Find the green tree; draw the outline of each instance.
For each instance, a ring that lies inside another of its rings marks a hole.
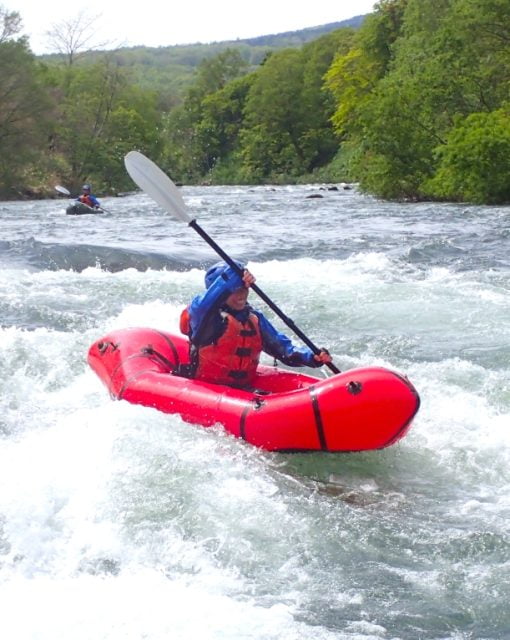
[[[336,105],[334,95],[325,84],[324,78],[334,59],[340,54],[348,51],[352,45],[355,32],[351,29],[339,29],[304,46],[302,50],[302,57],[304,66],[301,99],[303,107],[303,127],[302,142],[305,160],[303,170],[307,173],[327,164],[334,156],[338,149],[339,140],[333,129],[332,118]]]
[[[298,175],[300,169],[303,165],[304,153],[302,142],[304,112],[301,96],[303,77],[303,65],[301,53],[293,48],[272,54],[259,70],[250,91],[245,108],[245,123],[241,135],[243,167],[249,180],[261,181],[277,174]]]
[[[197,70],[196,79],[188,94],[188,102],[195,100],[199,103],[204,97],[224,88],[230,81],[246,73],[247,68],[247,64],[237,49],[228,48],[212,58],[205,58],[199,65]]]
[[[46,117],[49,101],[43,83],[43,71],[28,47],[27,40],[23,37],[14,39],[21,25],[18,13],[7,11],[0,5],[0,188],[0,192],[6,197],[27,192],[33,187],[34,177],[31,172],[31,168],[43,154],[47,139],[45,133]]]
[[[232,80],[223,88],[205,97],[202,103],[202,115],[197,127],[197,135],[198,143],[204,152],[207,170],[216,174],[216,179],[221,175],[223,180],[238,181],[238,177],[231,162],[231,156],[235,155],[237,164],[237,153],[239,136],[244,120],[244,108],[248,94],[256,75],[255,73]],[[229,176],[229,171],[234,174]]]
[[[163,168],[175,181],[192,182],[199,180],[203,170],[202,154],[196,142],[196,126],[197,120],[193,118],[184,105],[180,105],[163,116],[162,123],[162,136],[164,140],[163,163]]]
[[[238,87],[242,95],[242,84],[233,87],[230,95],[228,90],[222,94],[230,82],[246,74],[247,65],[238,50],[226,49],[213,58],[203,60],[198,68],[195,81],[188,91],[182,105],[172,110],[164,120],[163,134],[166,142],[164,156],[165,166],[174,177],[186,181],[197,181],[214,167],[217,160],[218,145],[225,142],[220,132],[221,126],[212,123],[212,114],[216,108],[229,118],[235,118],[235,104],[230,115],[220,106],[228,96],[238,101],[236,94]],[[219,137],[209,142],[206,137],[208,130],[213,128]],[[218,92],[217,99],[211,97]]]
[[[338,150],[338,141],[333,131],[331,119],[335,106],[333,96],[324,83],[324,76],[337,53],[348,51],[354,33],[349,29],[340,29],[306,45],[300,50],[288,49],[272,54],[257,72],[246,101],[244,125],[240,135],[240,144],[244,174],[248,180],[262,181],[288,179],[296,179],[300,174],[308,173],[330,161]]]
[[[93,181],[97,191],[126,189],[130,186],[123,164],[123,154],[136,147],[157,159],[160,151],[160,114],[156,111],[157,98],[155,94],[131,87],[125,72],[111,62],[108,57],[93,65],[80,65],[64,66],[53,70],[55,77],[55,91],[59,103],[54,132],[54,153],[64,159],[67,168],[63,172],[62,178],[73,188],[77,188],[84,180]]]
[[[360,110],[369,100],[378,83],[387,73],[393,60],[393,48],[402,31],[404,15],[408,0],[383,0],[375,6],[376,12],[368,16],[353,39],[352,46],[346,51],[339,51],[335,59],[326,73],[325,80],[326,87],[332,92],[336,99],[337,107],[331,119],[338,137],[344,138],[348,131],[355,130]]]
[[[443,156],[434,152],[436,148],[444,149],[452,129],[471,114],[497,110],[508,98],[510,75],[508,4],[500,0],[478,3],[474,0],[442,0],[432,3],[421,0],[408,0],[398,35],[390,46],[391,56],[383,76],[371,83],[357,83],[367,91],[352,91],[353,79],[364,78],[361,74],[350,75],[346,63],[335,94],[340,101],[335,117],[335,125],[347,140],[346,146],[352,150],[351,171],[364,189],[385,198],[421,198],[433,193],[440,193],[439,182],[430,183]],[[359,62],[369,59],[362,51],[357,68],[364,68]],[[441,184],[445,185],[447,181],[443,173]],[[377,21],[380,15],[376,12],[373,20]]]
[[[421,197],[420,184],[434,172],[433,148],[444,141],[436,119],[438,112],[435,103],[436,99],[445,100],[454,93],[451,89],[443,90],[445,74],[438,66],[438,57],[431,54],[438,37],[437,24],[444,20],[448,1],[428,6],[421,0],[409,0],[400,20],[400,27],[389,32],[392,40],[384,48],[377,38],[378,46],[363,55],[356,70],[375,70],[359,103],[355,104],[356,93],[349,95],[351,108],[341,103],[335,115],[335,124],[339,126],[344,115],[343,128],[348,127],[346,148],[351,150],[350,171],[363,189],[380,197],[392,199],[415,199]],[[384,14],[376,13],[367,28],[373,29],[378,20],[384,20]],[[353,83],[347,77],[347,88]],[[367,40],[360,33],[360,40]],[[368,42],[373,42],[375,38],[368,38]],[[436,91],[438,84],[442,89]]]
[[[56,132],[57,148],[66,158],[69,165],[68,182],[75,187],[85,180],[90,180],[99,173],[96,161],[96,150],[102,138],[119,94],[124,85],[124,79],[119,69],[111,66],[106,61],[90,66],[81,66],[73,65],[62,69],[60,90],[61,94],[59,124]]]
[[[118,98],[105,125],[103,135],[98,139],[95,149],[95,163],[97,178],[105,190],[112,192],[130,188],[132,183],[125,169],[124,162],[124,156],[130,151],[135,149],[156,160],[160,158],[162,147],[162,141],[159,135],[161,116],[156,108],[157,96],[149,92],[144,92],[135,87],[128,86],[123,89]]]
[[[447,142],[437,149],[439,167],[433,178],[425,183],[424,190],[430,196],[442,199],[466,201],[480,203],[510,203],[510,110],[506,108],[491,112],[474,113],[458,121],[449,133]]]
[[[381,81],[376,89],[360,111],[356,133],[345,145],[350,154],[350,171],[363,190],[387,199],[417,199],[421,197],[420,184],[432,174],[434,169],[433,150],[442,140],[436,137],[433,125],[421,110],[419,85],[413,93],[411,86],[402,84],[398,77],[390,76]]]

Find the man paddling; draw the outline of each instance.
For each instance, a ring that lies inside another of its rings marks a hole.
[[[236,263],[243,273],[242,277],[231,267],[221,261],[209,269],[205,276],[206,292],[195,297],[181,315],[180,330],[190,338],[190,377],[210,382],[242,388],[251,387],[262,351],[289,366],[319,367],[333,360],[325,348],[317,354],[307,347],[296,348],[287,336],[277,331],[261,312],[254,309],[247,302],[250,286],[255,283],[255,277],[240,263]]]
[[[82,195],[78,196],[77,201],[87,205],[92,208],[98,209],[101,206],[98,200],[91,192],[91,188],[89,184],[84,184],[82,188]]]

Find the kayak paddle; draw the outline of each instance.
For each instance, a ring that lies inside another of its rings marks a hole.
[[[189,216],[186,205],[179,190],[169,177],[152,161],[138,151],[131,151],[123,158],[128,173],[134,182],[159,205],[179,220],[191,227],[213,248],[216,253],[242,277],[243,271],[199,225],[196,220]],[[302,332],[256,284],[249,285],[255,292],[315,354],[319,354],[321,350]],[[332,363],[325,363],[333,373],[340,373],[339,369]]]

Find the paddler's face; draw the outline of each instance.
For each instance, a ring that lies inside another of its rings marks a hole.
[[[246,305],[249,293],[249,288],[245,287],[241,287],[233,292],[226,300],[226,304],[235,311],[239,311],[243,309]]]

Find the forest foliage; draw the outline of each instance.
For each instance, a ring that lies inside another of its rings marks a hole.
[[[373,12],[355,25],[315,32],[300,41],[293,33],[279,46],[274,41],[185,46],[172,61],[168,51],[139,48],[109,52],[90,52],[82,56],[34,56],[26,39],[19,36],[21,16],[0,5],[0,198],[44,197],[58,181],[75,190],[83,180],[92,181],[97,194],[117,193],[134,187],[122,164],[125,153],[133,148],[144,152],[178,182],[243,184],[356,181],[362,190],[381,198],[409,200],[429,199],[491,203],[510,203],[510,2],[506,0],[436,0],[380,0]]]

